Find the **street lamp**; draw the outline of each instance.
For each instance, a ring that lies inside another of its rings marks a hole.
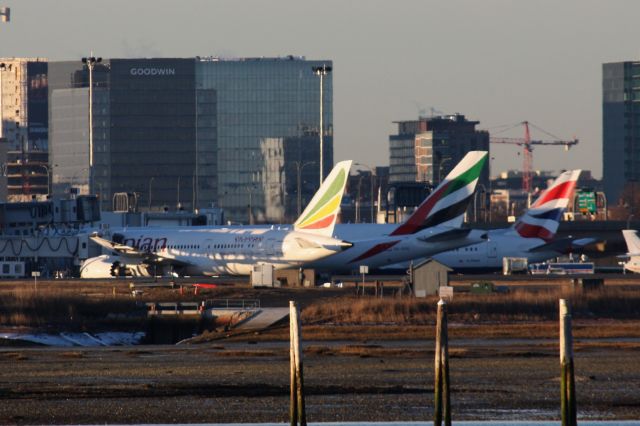
[[[93,149],[93,70],[96,64],[102,62],[102,58],[93,56],[92,52],[90,57],[82,57],[82,63],[86,65],[89,71],[89,193],[92,194],[93,172],[93,164],[94,160]]]
[[[301,204],[302,200],[301,193],[301,173],[305,166],[315,164],[315,161],[307,162],[295,161],[293,162],[296,166],[297,174],[297,189],[296,193],[297,199],[297,217],[299,217],[301,213]]]
[[[360,214],[361,194],[361,186],[363,175],[360,175],[358,179],[358,185],[355,214],[355,223],[360,223],[361,219],[360,218]]]
[[[149,181],[148,192],[148,210],[151,211],[151,204],[152,196],[151,198],[152,192],[152,182],[154,181],[155,177],[151,177]]]
[[[319,146],[320,152],[319,156],[320,175],[319,187],[323,182],[323,142],[324,137],[323,122],[323,84],[324,76],[328,75],[332,70],[332,66],[326,66],[324,63],[322,66],[312,67],[313,72],[320,77],[320,114],[319,133],[319,137],[320,144]]]
[[[47,195],[48,197],[51,193],[51,185],[50,175],[51,169],[48,165],[40,164],[34,164],[34,166],[43,168],[46,170],[47,178]]]
[[[374,197],[375,177],[376,177],[374,168],[366,164],[362,163],[354,163],[354,165],[361,166],[368,168],[371,174],[370,191],[370,205],[371,223],[375,223],[374,218]]]
[[[249,221],[249,225],[253,225],[254,221],[252,201],[253,190],[255,189],[255,184],[250,184],[246,186],[246,187],[249,197],[248,211]]]
[[[441,176],[444,164],[452,159],[449,157],[445,157],[440,161],[438,175],[438,183],[439,185],[442,181],[442,176]]]
[[[482,184],[477,184],[478,188],[482,188],[482,191],[476,190],[474,193],[474,222],[478,223],[477,212],[477,199],[478,193],[482,193],[481,201],[483,206],[485,205],[485,201],[487,193],[486,187]],[[481,209],[485,212],[483,215],[484,220],[482,221],[486,222],[486,210],[485,208]]]

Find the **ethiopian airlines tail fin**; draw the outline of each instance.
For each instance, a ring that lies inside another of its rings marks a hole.
[[[327,236],[332,236],[339,211],[341,202],[352,161],[348,160],[337,163],[314,196],[294,225],[295,230]]]
[[[571,170],[562,173],[538,198],[522,216],[517,220],[512,229],[524,238],[540,238],[546,240],[551,240],[555,235],[559,226],[560,220],[570,201],[576,186],[581,170]]]
[[[406,221],[393,231],[390,235],[403,235],[415,233],[423,229],[448,222],[452,226],[460,226],[465,212],[472,198],[480,175],[487,157],[487,151],[470,151],[445,178],[436,189],[432,192]]]

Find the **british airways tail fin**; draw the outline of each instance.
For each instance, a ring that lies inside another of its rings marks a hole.
[[[314,196],[301,215],[294,224],[294,230],[326,236],[332,236],[339,210],[352,161],[348,160],[337,163]]]
[[[487,151],[470,151],[423,202],[408,219],[391,233],[391,235],[401,235],[412,234],[426,228],[449,222],[453,226],[460,226],[465,212],[471,200],[487,157]]]
[[[530,207],[516,222],[511,229],[524,238],[540,238],[544,240],[548,240],[553,239],[558,229],[560,220],[570,201],[576,186],[581,170],[571,170],[562,173],[538,198]]]

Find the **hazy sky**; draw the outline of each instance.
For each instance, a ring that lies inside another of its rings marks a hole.
[[[0,56],[41,56],[55,60],[81,58],[92,49],[96,55],[105,57],[218,55],[232,57],[302,55],[310,59],[330,59],[334,61],[334,143],[336,160],[349,158],[372,165],[388,165],[388,135],[394,132],[393,121],[416,119],[420,111],[434,108],[445,113],[461,112],[487,129],[528,120],[560,138],[580,138],[580,144],[566,154],[561,147],[538,148],[534,153],[535,169],[584,168],[601,176],[601,63],[640,59],[640,1],[549,0],[545,1],[454,0],[438,1],[327,0],[313,2],[304,0],[204,0],[200,1],[126,0],[93,1],[87,0],[0,0],[0,5],[12,8],[12,22],[0,25]],[[493,146],[494,172],[522,165],[517,147]],[[520,137],[523,131],[519,128],[499,135]],[[534,131],[531,136],[540,140],[548,136]]]

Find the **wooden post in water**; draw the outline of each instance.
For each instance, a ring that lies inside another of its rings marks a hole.
[[[575,391],[574,363],[573,359],[571,315],[566,299],[560,299],[559,303],[560,337],[561,392],[561,418],[562,426],[577,426],[577,411]]]
[[[294,317],[292,313],[295,309],[294,302],[290,300],[290,426],[297,426],[297,399],[296,370],[295,365],[294,334],[294,327],[293,323]]]
[[[307,426],[304,394],[303,367],[302,358],[299,314],[295,301],[290,301],[290,326],[291,348],[290,352],[292,360],[291,371],[292,374],[291,383],[292,388],[291,393],[291,401],[292,407],[290,408],[291,422],[292,426],[296,426],[296,419],[299,426]]]
[[[443,419],[445,426],[451,426],[451,414],[450,397],[449,374],[448,339],[447,324],[447,303],[442,299],[438,302],[437,313],[436,345],[435,352],[434,393],[434,426],[441,426]]]

